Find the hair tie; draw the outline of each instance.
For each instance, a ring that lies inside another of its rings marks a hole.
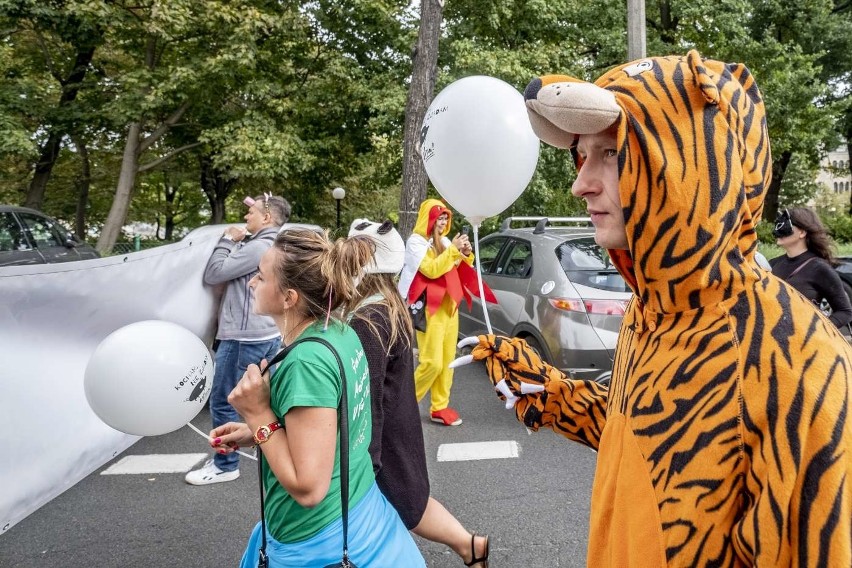
[[[327,331],[328,326],[330,318],[331,307],[332,303],[333,288],[332,287],[329,291],[329,298],[327,310],[327,314],[324,327],[323,332]]]

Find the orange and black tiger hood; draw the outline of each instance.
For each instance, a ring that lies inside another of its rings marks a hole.
[[[524,95],[533,129],[542,141],[560,148],[574,148],[578,135],[596,133],[617,124],[619,191],[624,213],[629,251],[610,251],[613,260],[647,309],[664,314],[717,303],[756,277],[754,255],[757,245],[756,225],[761,215],[765,193],[772,173],[764,106],[760,91],[746,66],[703,59],[693,50],[684,57],[675,56],[644,59],[612,69],[592,84],[566,76],[550,75],[532,80]]]

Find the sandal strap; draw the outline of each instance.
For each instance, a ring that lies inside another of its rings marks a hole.
[[[471,540],[471,554],[472,560],[464,565],[470,567],[478,563],[484,563],[483,568],[488,568],[489,548],[489,540],[487,535],[484,536],[485,540],[485,551],[483,557],[477,557],[475,550],[475,543],[476,533],[473,533]]]

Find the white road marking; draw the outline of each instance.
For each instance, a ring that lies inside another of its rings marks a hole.
[[[101,475],[172,473],[183,473],[188,471],[209,454],[197,453],[192,454],[166,454],[134,455],[126,456],[102,472]]]
[[[441,462],[448,461],[466,461],[492,459],[517,458],[519,454],[519,447],[516,441],[490,441],[488,442],[442,444],[438,447],[437,457],[437,461]]]

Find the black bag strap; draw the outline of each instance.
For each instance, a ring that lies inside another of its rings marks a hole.
[[[258,465],[258,470],[260,493],[261,525],[261,545],[259,551],[258,568],[268,568],[268,558],[265,551],[267,543],[266,534],[264,495],[263,481],[262,450],[258,445],[256,454]]]
[[[337,362],[341,380],[341,399],[338,408],[338,418],[340,437],[340,477],[343,541],[343,554],[342,565],[348,565],[348,512],[349,490],[349,445],[348,422],[348,401],[345,368],[339,355],[331,343],[320,337],[306,337],[293,342],[280,351],[262,370],[261,374],[265,374],[271,366],[281,361],[298,345],[305,342],[315,342],[325,345],[333,354]],[[265,550],[267,545],[264,503],[262,452],[258,444],[257,449],[258,473],[260,489],[261,519],[261,530],[262,540],[259,553],[258,568],[267,568],[268,560]]]
[[[809,263],[817,257],[811,257],[798,266],[787,278],[788,280],[791,278],[801,270]]]

